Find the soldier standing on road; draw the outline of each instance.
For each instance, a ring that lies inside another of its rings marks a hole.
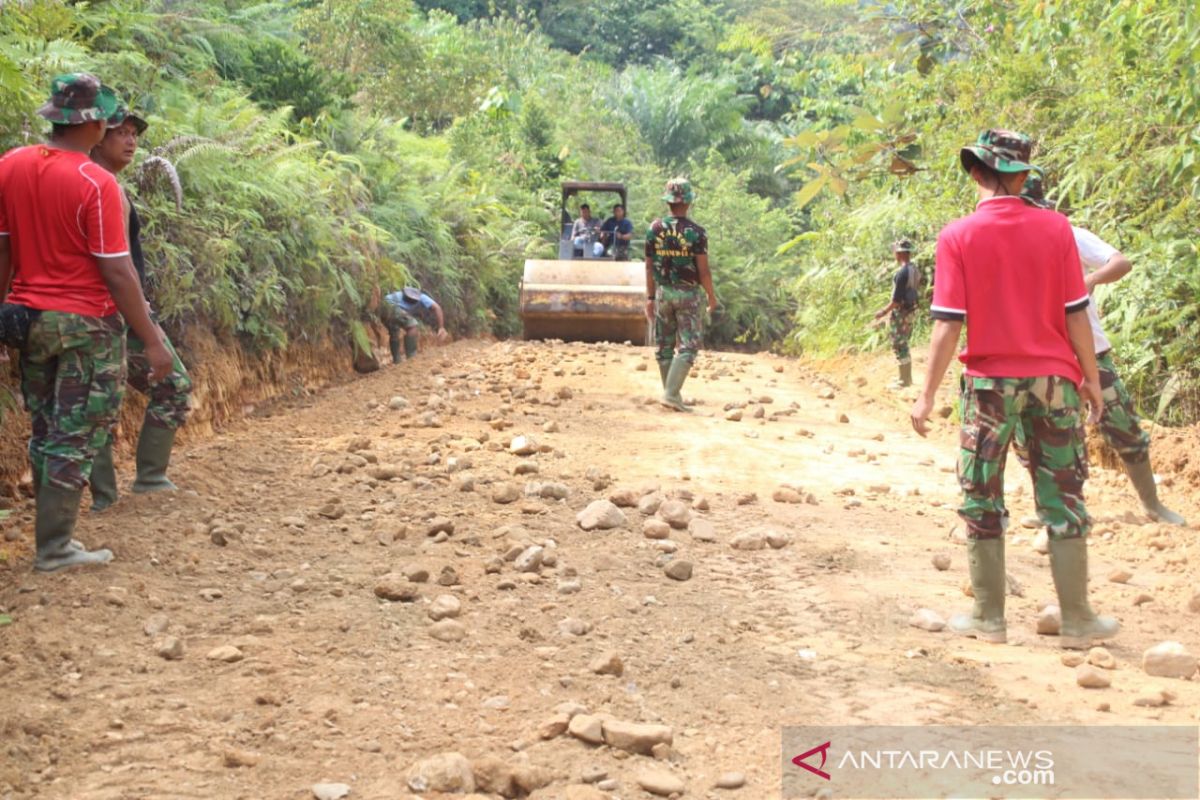
[[[1080,394],[1090,407],[1089,422],[1099,421],[1104,406],[1087,308],[1090,302],[1069,222],[1061,214],[1027,205],[1019,196],[1030,166],[1031,140],[1022,134],[993,128],[960,151],[960,164],[977,185],[978,203],[975,212],[947,225],[938,236],[930,362],[923,388],[911,411],[912,426],[924,437],[937,389],[956,349],[964,322],[967,326],[962,397],[959,474],[964,499],[958,512],[967,524],[970,579],[975,600],[973,612],[950,619],[954,632],[992,642],[1006,642],[1004,533],[1007,524],[1003,480],[1006,452],[1017,428],[1028,445],[1029,465],[1039,517],[1048,527],[1052,574],[1062,614],[1060,644],[1074,649],[1117,634],[1118,621],[1095,615],[1087,599],[1087,543],[1090,521],[1083,497],[1087,454],[1079,423]]]
[[[93,74],[73,73],[53,79],[50,99],[38,112],[54,126],[47,143],[14,149],[0,159],[0,294],[7,293],[4,312],[21,307],[35,312],[21,350],[22,393],[33,422],[29,449],[36,501],[36,570],[49,571],[112,560],[108,549],[89,551],[72,538],[82,496],[96,454],[107,442],[123,397],[125,378],[125,324],[145,343],[151,382],[169,375],[174,361],[150,315],[129,254],[120,187],[113,176],[87,157],[102,140],[120,101]]]
[[[683,401],[681,390],[702,343],[705,295],[709,314],[717,309],[717,301],[708,264],[708,243],[705,230],[686,216],[696,196],[688,179],[677,178],[668,182],[662,199],[669,205],[670,216],[653,221],[646,234],[645,261],[648,297],[646,308],[647,317],[653,322],[655,338],[658,345],[657,359],[664,388],[661,404],[677,411],[692,411]]]
[[[902,239],[893,244],[894,258],[901,265],[893,277],[893,287],[890,303],[875,314],[875,321],[880,320],[890,313],[889,327],[892,346],[899,365],[899,377],[892,385],[892,389],[912,386],[912,372],[910,346],[914,317],[919,300],[920,274],[917,267],[911,260],[913,245],[908,239]]]
[[[1141,428],[1139,416],[1113,362],[1110,343],[1102,326],[1095,302],[1088,306],[1088,317],[1093,334],[1101,388],[1104,396],[1104,411],[1098,427],[1106,442],[1118,453],[1147,513],[1155,519],[1174,525],[1186,525],[1182,516],[1166,507],[1159,498],[1150,460],[1150,436]],[[1072,226],[1084,274],[1084,282],[1090,294],[1096,285],[1114,283],[1132,271],[1132,264],[1122,253],[1086,229]],[[1053,204],[1046,200],[1042,177],[1032,172],[1023,186],[1022,197],[1041,208],[1053,208]]]
[[[148,402],[136,449],[136,477],[131,490],[138,493],[175,490],[175,486],[166,475],[177,430],[184,424],[191,409],[192,382],[173,345],[159,327],[163,343],[172,356],[172,369],[166,377],[152,384],[145,343],[136,335],[127,335],[127,383],[147,398]],[[109,127],[104,139],[91,152],[92,160],[116,176],[127,168],[135,156],[139,138],[149,126],[142,117],[129,111],[123,104],[108,121]],[[118,493],[113,456],[113,442],[110,434],[107,444],[99,450],[94,461],[90,481],[94,511],[100,511],[117,502]],[[146,291],[146,270],[141,244],[141,222],[126,191],[122,194],[131,257],[144,295]],[[157,324],[156,316],[151,311],[151,318]]]

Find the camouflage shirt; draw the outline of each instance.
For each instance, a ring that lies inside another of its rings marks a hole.
[[[668,217],[653,222],[646,233],[645,256],[652,261],[655,282],[659,285],[670,286],[698,285],[700,280],[696,257],[707,254],[707,237],[705,229],[686,217],[678,218]]]

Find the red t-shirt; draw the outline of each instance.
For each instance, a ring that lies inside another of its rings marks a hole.
[[[948,224],[938,237],[932,314],[936,319],[967,320],[967,343],[960,356],[969,376],[1004,378],[1058,376],[1080,383],[1083,375],[1067,335],[1066,314],[1086,310],[1090,299],[1079,266],[1079,257],[1069,221],[1058,212],[1032,207],[1015,197],[1000,197],[980,202],[974,213]]]
[[[97,266],[96,257],[116,257],[129,254],[120,187],[113,176],[84,154],[42,144],[15,149],[0,158],[0,234],[9,237],[14,279],[7,300],[41,310],[66,312],[91,316],[107,316],[116,312],[116,306]]]

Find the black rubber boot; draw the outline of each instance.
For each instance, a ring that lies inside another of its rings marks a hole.
[[[1086,649],[1091,647],[1094,640],[1113,638],[1120,630],[1118,621],[1109,617],[1098,616],[1092,609],[1087,597],[1088,575],[1087,543],[1085,538],[1077,537],[1069,539],[1050,540],[1050,561],[1053,580],[1058,597],[1062,618],[1060,633],[1060,646],[1069,649]]]
[[[113,444],[110,438],[109,443],[98,452],[93,461],[91,475],[89,484],[92,498],[91,511],[96,512],[103,511],[117,502],[119,496],[113,456]]]
[[[106,563],[112,560],[113,554],[107,549],[88,551],[71,538],[78,516],[82,490],[69,490],[47,485],[37,490],[35,531],[36,543],[35,570],[49,572],[72,567]]]
[[[177,490],[176,486],[168,479],[166,475],[176,434],[175,430],[161,427],[144,421],[139,439],[136,454],[137,475],[132,490],[136,493],[148,493]]]
[[[415,357],[418,351],[418,335],[416,331],[405,332],[404,341],[404,349],[406,359],[411,359]]]
[[[992,539],[970,539],[967,544],[970,578],[975,603],[971,613],[955,615],[949,621],[949,628],[957,634],[993,643],[1006,643],[1005,600],[1006,585],[1005,542],[1002,536]]]
[[[693,410],[684,403],[681,393],[681,389],[691,368],[691,362],[680,357],[676,356],[672,361],[668,372],[661,404],[676,411],[689,412]]]
[[[1146,512],[1159,521],[1169,524],[1182,526],[1186,524],[1186,520],[1179,514],[1165,507],[1159,499],[1151,463],[1148,459],[1137,463],[1125,463],[1126,470],[1132,483],[1136,490]]]
[[[389,338],[389,347],[393,363],[393,364],[397,364],[401,363],[401,344],[398,337]]]

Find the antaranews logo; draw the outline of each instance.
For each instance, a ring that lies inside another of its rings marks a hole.
[[[828,741],[823,744],[817,746],[793,758],[792,763],[828,781],[831,780],[831,775],[823,770],[827,761],[828,753],[831,746],[831,741]],[[806,763],[806,759],[813,756],[820,752],[820,764],[818,768]]]

